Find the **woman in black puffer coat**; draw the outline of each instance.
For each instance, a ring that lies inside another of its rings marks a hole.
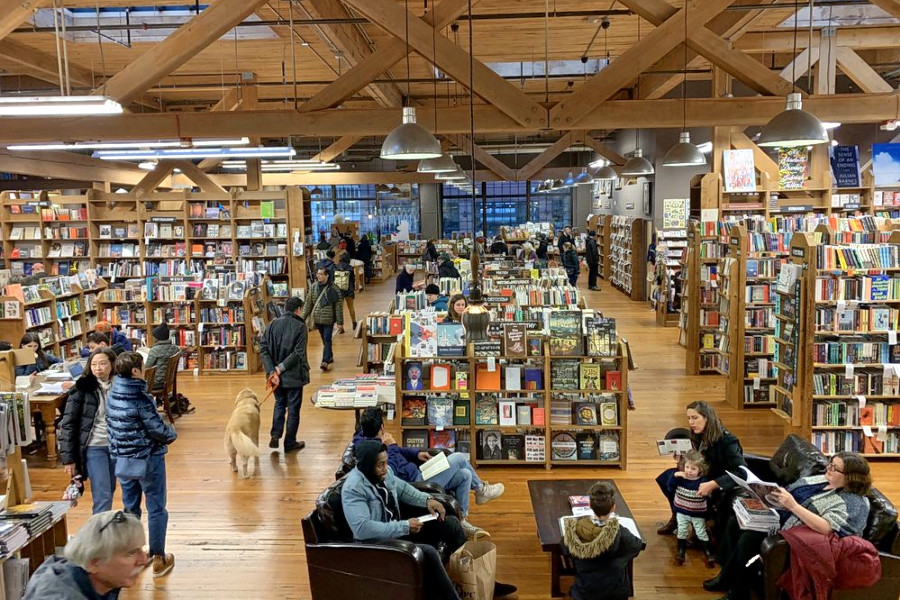
[[[116,485],[115,462],[110,455],[106,421],[107,393],[112,382],[115,354],[109,347],[101,347],[92,352],[88,359],[86,369],[69,393],[58,435],[61,460],[69,477],[79,474],[85,479],[91,478],[91,491],[93,502],[93,514],[110,510]]]

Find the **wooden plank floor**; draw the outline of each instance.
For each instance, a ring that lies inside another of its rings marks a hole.
[[[179,437],[168,453],[168,549],[176,555],[176,567],[169,577],[154,581],[148,570],[136,587],[121,596],[127,599],[190,598],[194,600],[233,598],[310,598],[299,519],[311,509],[318,493],[329,484],[353,428],[353,413],[316,410],[307,400],[314,389],[339,375],[354,374],[359,342],[349,334],[335,337],[336,370],[325,374],[315,368],[321,356],[321,338],[310,335],[309,353],[313,371],[302,410],[300,438],[306,441],[306,449],[288,456],[263,448],[261,475],[242,481],[230,472],[221,441],[235,394],[247,385],[263,396],[263,376],[179,377],[179,387],[197,407],[197,412],[176,421]],[[616,318],[619,332],[630,341],[638,368],[629,377],[637,409],[629,414],[628,469],[560,468],[550,471],[532,467],[481,468],[482,478],[505,483],[507,492],[500,500],[479,507],[472,503],[471,521],[489,530],[499,550],[498,573],[500,580],[517,584],[521,600],[549,599],[549,560],[537,542],[526,482],[535,478],[615,478],[649,543],[635,565],[636,598],[680,599],[714,597],[701,589],[700,582],[713,574],[694,553],[683,568],[673,564],[674,538],[656,536],[654,530],[669,514],[653,478],[671,462],[657,455],[654,441],[672,427],[685,425],[684,408],[689,401],[701,399],[715,402],[727,426],[738,435],[747,451],[770,453],[781,439],[781,426],[770,411],[736,411],[724,403],[721,378],[684,375],[684,351],[677,344],[677,328],[657,328],[654,315],[646,303],[633,302],[604,282],[602,292],[588,292],[581,281],[589,306],[601,308],[605,315]],[[30,472],[36,499],[58,499],[68,481],[61,467],[47,468],[35,460]],[[357,315],[387,308],[394,287],[392,281],[374,286],[357,296]],[[890,497],[900,498],[900,468],[896,464],[875,464],[875,480]],[[70,513],[70,530],[75,532],[91,511],[88,497]],[[272,412],[271,402],[264,405],[261,438],[265,445]],[[118,492],[114,506],[122,506]],[[398,421],[391,426],[397,436]]]

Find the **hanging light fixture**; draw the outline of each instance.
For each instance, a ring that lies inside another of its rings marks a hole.
[[[122,114],[124,109],[119,102],[104,96],[47,96],[45,97],[6,97],[0,98],[0,116],[86,116]]]
[[[420,161],[417,170],[420,173],[451,173],[458,169],[458,167],[451,155],[444,154],[439,157],[434,159],[427,159]]]
[[[663,166],[671,167],[692,166],[701,166],[706,165],[706,159],[697,146],[691,143],[686,124],[686,111],[687,101],[686,97],[687,77],[687,43],[683,45],[683,64],[684,76],[682,86],[683,126],[678,141],[666,154],[663,161]],[[685,40],[688,35],[688,7],[689,3],[685,3],[684,10],[684,26]]]
[[[310,191],[310,196],[319,196],[323,195],[323,192],[321,188],[317,185]]]
[[[594,178],[590,174],[587,170],[587,168],[583,168],[581,172],[575,178],[575,185],[584,185],[591,184]]]
[[[618,173],[615,170],[611,165],[605,165],[598,170],[594,175],[594,179],[599,180],[617,180],[619,177]]]
[[[575,179],[572,172],[570,171],[567,176],[563,181],[563,187],[567,188],[574,187],[576,184]]]
[[[435,175],[435,179],[446,181],[457,181],[466,179],[465,173],[458,167],[457,170],[453,172],[449,173],[440,173]]]
[[[795,91],[787,95],[786,109],[771,119],[763,128],[757,145],[761,147],[801,147],[828,143],[829,139],[826,129],[818,118],[802,109],[802,99],[801,94]],[[793,43],[794,57],[797,53],[797,47],[799,0],[795,0]],[[812,24],[814,0],[810,0],[809,14],[810,24],[810,42],[808,47],[812,48]],[[796,87],[796,59],[792,63],[792,84]],[[809,53],[808,76],[808,85],[811,89],[811,53]]]
[[[377,184],[375,189],[376,193],[389,193],[390,189],[387,185],[383,184]]]
[[[389,191],[391,195],[400,195],[403,193],[401,189],[395,185],[392,185]]]
[[[389,133],[382,146],[380,155],[382,159],[391,160],[412,160],[435,159],[441,157],[442,153],[438,140],[423,127],[416,123],[416,112],[414,107],[404,105],[402,113],[402,124]],[[411,97],[410,90],[410,84],[409,9],[407,0],[406,5],[406,26],[407,100]]]
[[[553,179],[550,190],[558,190],[563,189],[565,185],[563,180],[561,179],[555,179],[554,181]]]
[[[626,163],[622,169],[622,175],[630,177],[646,176],[654,174],[654,167],[647,159],[643,157],[643,153],[641,148],[637,147],[634,152],[633,156]]]

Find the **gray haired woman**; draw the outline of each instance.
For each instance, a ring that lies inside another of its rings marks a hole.
[[[79,600],[88,600],[100,597],[107,598],[117,598],[119,589],[132,587],[148,562],[148,557],[143,548],[146,540],[141,522],[133,515],[122,511],[108,511],[93,515],[67,544],[63,556],[52,555],[38,568],[29,581],[25,591],[24,600],[54,599]]]

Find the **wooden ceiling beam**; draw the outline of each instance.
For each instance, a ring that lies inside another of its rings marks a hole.
[[[29,47],[7,40],[0,40],[0,60],[13,63],[22,69],[21,73],[59,86],[58,62],[56,57],[33,48]],[[72,84],[78,86],[95,87],[91,71],[70,62],[69,67],[69,77]]]
[[[323,24],[316,28],[323,40],[340,51],[343,59],[352,67],[358,64],[372,54],[372,50],[355,25],[335,25]],[[339,0],[309,0],[302,5],[312,18],[323,19],[341,19],[351,17],[349,13]],[[367,92],[383,107],[402,107],[403,96],[397,85],[392,83],[373,83],[366,87]]]
[[[0,0],[0,41],[4,38],[20,25],[27,20],[28,16],[34,11],[49,3],[49,0]]]
[[[391,109],[347,110],[333,109],[303,114],[293,110],[180,113],[152,113],[105,116],[56,118],[50,117],[6,119],[0,129],[0,143],[24,143],[66,140],[73,141],[98,139],[117,140],[193,137],[228,137],[253,136],[282,138],[286,136],[310,137],[385,136],[397,125],[397,110]],[[657,100],[610,100],[581,119],[578,126],[570,129],[587,130],[622,128],[623,123],[636,128],[681,128],[683,102],[679,99]],[[777,97],[738,97],[734,98],[692,98],[686,107],[687,127],[697,127],[762,125],[784,109],[784,99]],[[804,100],[804,106],[823,120],[847,123],[870,123],[900,118],[900,92],[880,94],[840,94],[824,97],[812,96]],[[538,129],[524,127],[493,106],[476,105],[474,109],[476,133],[538,133]],[[442,132],[448,134],[468,134],[470,130],[469,107],[438,108],[438,116]],[[422,122],[433,122],[433,108],[421,108],[419,117]]]
[[[134,185],[143,178],[146,172],[132,164],[103,161],[79,154],[64,152],[46,152],[42,151],[24,152],[13,152],[0,148],[0,172],[82,181],[86,182],[97,181],[108,181],[118,184]]]
[[[229,192],[222,187],[201,170],[192,162],[188,160],[184,160],[177,163],[176,167],[181,170],[184,175],[200,187],[202,192],[217,193],[227,195]]]
[[[240,86],[229,89],[226,93],[215,105],[210,108],[210,112],[228,112],[236,110],[241,106],[244,99],[244,93],[251,93],[255,100],[256,92],[256,86],[247,86],[242,90]],[[219,158],[206,158],[197,163],[197,168],[202,172],[207,171],[219,165],[225,159]],[[253,108],[257,107],[254,101]]]
[[[472,67],[472,92],[498,108],[524,126],[536,126],[543,121],[547,111],[512,84],[505,80],[479,60],[473,58],[465,51],[442,35],[436,35],[434,29],[423,22],[393,0],[343,0],[372,22],[396,37],[404,36],[408,30],[408,45],[427,60],[442,70],[467,89],[470,84],[470,63]]]
[[[377,47],[372,54],[335,80],[298,108],[302,113],[336,107],[364,88],[375,79],[407,55],[407,46],[404,40],[393,37]],[[428,26],[436,25],[439,29],[450,25],[453,21],[466,12],[469,0],[444,0],[431,12],[420,20]],[[474,6],[479,0],[472,0]]]
[[[616,165],[624,165],[627,159],[586,133],[585,132],[583,139],[584,144],[591,148],[599,154]]]
[[[482,164],[486,168],[497,175],[503,181],[515,181],[517,177],[516,171],[506,165],[481,147],[473,143],[471,137],[466,135],[460,134],[461,135],[446,136],[452,144],[464,152],[469,153],[474,152],[474,156],[477,162]]]
[[[891,92],[895,89],[885,80],[851,48],[843,47],[837,47],[835,53],[836,63],[847,76],[866,93],[880,93]]]
[[[516,179],[521,180],[527,180],[531,179],[542,169],[559,155],[578,141],[583,134],[580,132],[570,131],[561,137],[553,144],[526,164],[525,166],[518,170]]]
[[[819,47],[815,46],[811,48],[806,48],[802,51],[780,71],[779,76],[787,81],[792,83],[800,79],[806,74],[810,67],[818,62],[819,58]]]
[[[874,5],[880,8],[892,16],[900,19],[900,0],[869,0],[869,3]]]
[[[351,135],[345,135],[336,140],[326,148],[311,158],[324,162],[331,162],[363,138],[363,136]]]
[[[732,148],[737,149],[749,149],[753,151],[755,168],[763,172],[767,173],[771,181],[777,181],[779,176],[779,168],[777,163],[761,148],[740,130],[732,130],[730,137],[730,143]]]
[[[659,23],[656,29],[632,46],[599,73],[589,79],[551,110],[551,126],[558,128],[574,127],[579,121],[622,88],[627,86],[644,71],[657,62],[684,40],[686,30],[691,31],[703,26],[736,0],[688,0],[689,6],[672,13],[670,17]],[[675,10],[663,1],[651,5],[651,0],[626,0],[626,5],[633,3],[642,5],[644,10],[656,21],[663,12]],[[687,25],[684,18],[683,10],[687,10]]]
[[[255,11],[266,0],[217,0],[195,17],[180,27],[163,41],[154,45],[147,51],[107,81],[104,87],[96,90],[94,94],[103,93],[121,102],[126,102],[134,99],[154,85],[163,77],[173,72]]]
[[[836,34],[836,46],[850,47],[859,50],[894,48],[900,47],[900,26],[886,26],[882,27],[862,27],[838,28]],[[789,31],[748,32],[735,41],[735,47],[745,52],[751,53],[792,52],[794,47],[793,34]],[[808,47],[808,35],[799,35],[797,41],[798,50]],[[815,48],[819,46],[819,31],[814,31],[812,44]]]
[[[168,177],[172,174],[173,169],[179,166],[179,161],[166,159],[158,162],[155,169],[147,173],[133,188],[131,192],[134,197],[138,198],[155,190]]]

